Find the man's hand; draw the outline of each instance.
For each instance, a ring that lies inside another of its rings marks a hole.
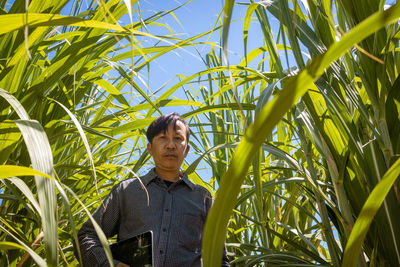
[[[130,266],[121,262],[117,263],[118,264],[114,266],[116,267],[130,267]]]

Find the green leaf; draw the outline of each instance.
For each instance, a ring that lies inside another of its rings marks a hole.
[[[6,162],[10,159],[10,155],[15,149],[21,137],[21,132],[20,134],[19,130],[13,121],[9,121],[5,120],[6,121],[0,122],[0,164],[8,163]]]
[[[64,105],[57,101],[53,99],[50,99],[55,102],[62,107],[69,116],[74,123],[81,137],[86,149],[89,159],[93,172],[94,177],[96,185],[96,190],[97,188],[97,177],[94,163],[92,154],[88,141],[84,132],[81,125],[77,119],[73,114],[72,112],[67,109]]]
[[[224,11],[223,30],[222,37],[224,57],[227,62],[228,58],[228,51],[227,53],[228,37],[229,29],[231,22],[232,13],[234,5],[235,0],[226,0],[224,4]]]
[[[35,176],[35,178],[38,194],[39,201],[43,217],[42,224],[43,224],[44,238],[48,263],[51,266],[56,266],[58,249],[57,244],[57,220],[56,222],[57,205],[56,194],[54,184],[54,180],[46,179],[41,176]],[[53,175],[53,162],[51,149],[46,135],[44,130],[38,122],[33,120],[16,120],[15,122],[21,131],[30,156],[33,168],[41,171],[52,177]]]
[[[34,175],[45,177],[49,179],[53,179],[52,177],[46,174],[31,168],[19,166],[7,165],[0,165],[0,179],[4,179],[9,178],[16,176],[36,176]]]
[[[122,104],[124,108],[128,108],[129,106],[129,104],[119,90],[117,89],[111,84],[107,81],[103,79],[97,79],[99,80],[95,80],[94,83],[105,89],[105,90]]]
[[[348,267],[356,266],[358,258],[354,256],[360,254],[363,243],[369,228],[373,220],[375,215],[385,199],[392,187],[395,182],[399,178],[400,172],[400,159],[398,159],[385,174],[382,179],[375,187],[369,196],[364,205],[358,217],[352,230],[345,249],[342,266],[350,266]],[[398,257],[397,261],[400,262],[400,255],[397,255]]]
[[[0,96],[2,96],[13,108],[21,119],[28,120],[29,120],[29,116],[28,114],[23,107],[16,98],[7,91],[1,88],[0,89]],[[0,17],[1,19],[1,15]]]
[[[45,267],[47,266],[46,261],[42,259],[39,255],[34,252],[29,246],[25,244],[21,241],[13,234],[9,231],[2,225],[0,225],[0,228],[5,232],[16,240],[19,244],[22,247],[27,251],[35,262],[41,267]],[[16,244],[13,246],[17,246]],[[10,244],[5,244],[8,245]]]
[[[24,247],[15,243],[11,242],[3,241],[1,242],[0,243],[0,250],[5,250],[20,249],[24,249]]]
[[[213,206],[208,215],[204,233],[203,244],[203,260],[205,266],[219,266],[222,258],[222,248],[224,243],[227,224],[242,183],[247,173],[248,168],[255,154],[264,141],[282,117],[298,100],[310,87],[314,87],[313,83],[331,63],[338,59],[343,54],[348,51],[351,47],[382,27],[397,20],[400,16],[400,3],[396,3],[393,7],[385,11],[376,13],[354,28],[349,32],[338,42],[333,44],[327,52],[318,57],[308,66],[297,75],[291,78],[285,83],[281,92],[272,100],[266,104],[253,123],[246,132],[237,148],[227,171],[222,180]]]
[[[50,145],[45,132],[41,125],[36,120],[30,120],[26,111],[16,98],[4,90],[0,88],[0,96],[4,97],[11,105],[17,113],[23,119],[19,120],[14,120],[21,132],[28,150],[29,155],[33,168],[42,172],[48,176],[53,177],[53,160]],[[57,264],[58,253],[57,238],[57,224],[56,220],[57,206],[56,194],[54,184],[54,180],[49,179],[36,175],[35,179],[41,211],[43,217],[42,221],[46,251],[46,257],[50,266],[56,266]]]
[[[0,34],[2,34],[21,29],[27,24],[31,27],[45,27],[61,25],[65,25],[81,27],[100,28],[98,29],[114,30],[120,32],[126,32],[127,30],[115,24],[106,23],[101,21],[87,20],[76,17],[62,16],[63,15],[51,14],[30,13],[26,14],[9,14],[0,16]],[[141,33],[133,30],[129,30],[135,33]]]

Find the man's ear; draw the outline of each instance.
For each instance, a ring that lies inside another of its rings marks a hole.
[[[147,149],[150,155],[152,156],[151,145],[151,143],[147,143]]]
[[[185,157],[186,157],[190,149],[190,147],[188,144],[185,150]]]

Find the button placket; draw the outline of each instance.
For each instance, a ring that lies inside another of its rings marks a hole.
[[[160,256],[164,256],[166,254],[168,242],[169,232],[171,220],[171,215],[172,199],[173,195],[171,194],[166,190],[165,199],[162,211],[163,212],[162,217],[162,219],[160,229],[159,248],[159,252]],[[164,259],[160,262],[164,262],[165,258]]]

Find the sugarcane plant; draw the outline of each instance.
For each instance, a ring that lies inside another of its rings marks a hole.
[[[226,67],[224,83],[219,87],[225,91],[230,90],[232,96],[239,95],[239,101],[234,96],[230,99],[238,103],[243,100],[258,104],[254,113],[239,112],[231,115],[237,118],[233,126],[239,143],[228,159],[229,165],[222,178],[215,202],[208,219],[203,242],[205,266],[219,266],[222,244],[228,231],[227,241],[237,256],[233,262],[240,266],[252,266],[262,264],[269,266],[289,264],[293,266],[319,265],[348,266],[400,266],[399,208],[398,177],[400,171],[398,157],[399,152],[398,57],[399,3],[385,7],[385,1],[277,1],[248,2],[246,15],[243,19],[244,64],[238,72],[237,67],[228,64],[227,39],[232,10],[244,2],[225,1],[224,42],[225,55],[220,55],[220,62]],[[258,23],[265,46],[246,52],[250,23]],[[271,25],[271,17],[279,22],[279,33],[274,35]],[[226,124],[229,120],[222,112],[218,117]],[[228,130],[224,136],[233,134]]]
[[[0,265],[76,265],[80,259],[74,255],[77,230],[104,198],[113,185],[126,178],[138,176],[142,167],[150,164],[143,133],[146,126],[167,107],[187,106],[183,114],[191,128],[192,159],[184,163],[189,178],[211,190],[216,198],[207,222],[203,240],[203,266],[219,266],[221,259],[222,247],[224,240],[233,266],[341,266],[400,266],[399,215],[399,127],[400,99],[398,75],[399,3],[385,7],[386,1],[369,0],[359,1],[342,0],[238,2],[227,0],[213,28],[203,34],[182,39],[172,34],[159,35],[148,33],[149,26],[172,30],[160,20],[175,10],[156,13],[142,18],[139,1],[0,1],[0,199]],[[153,60],[173,50],[196,45],[196,40],[219,30],[222,46],[213,44],[203,57],[204,70],[189,76],[179,75],[179,81],[154,91],[148,88],[144,78]],[[228,44],[229,25],[243,22],[243,59],[237,66],[229,64]],[[263,46],[248,51],[250,31],[255,24],[260,29]],[[235,8],[246,9],[245,16],[238,20],[231,18]],[[212,173],[211,181],[204,181],[198,171],[205,168]],[[120,18],[127,15],[130,23],[121,27]],[[112,263],[106,239],[101,237],[109,259]],[[155,45],[145,46],[148,39],[155,40]],[[140,17],[137,21],[131,16],[132,12]],[[273,25],[272,20],[278,21],[277,29]]]
[[[198,106],[203,104],[182,100],[158,101],[146,84],[146,74],[152,61],[173,50],[195,45],[199,35],[182,39],[160,20],[167,15],[175,18],[172,10],[155,12],[147,17],[141,17],[139,1],[0,1],[0,173],[1,182],[0,235],[0,266],[25,266],[35,264],[41,266],[76,265],[79,261],[79,253],[74,255],[74,249],[77,245],[77,230],[99,204],[114,184],[127,177],[135,176],[140,168],[146,165],[149,157],[145,150],[143,130],[153,120],[152,116],[159,115],[163,106],[180,105]],[[110,253],[104,235],[102,239],[112,265]],[[157,31],[157,35],[149,33],[148,27]]]

